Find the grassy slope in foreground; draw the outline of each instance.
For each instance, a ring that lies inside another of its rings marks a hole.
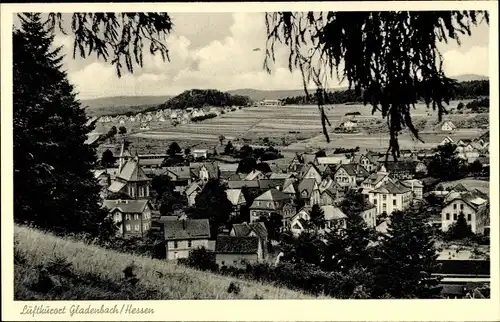
[[[16,260],[14,271],[15,276],[14,287],[15,300],[97,300],[101,299],[116,300],[209,299],[288,299],[313,298],[298,292],[255,282],[245,281],[191,269],[164,261],[122,253],[97,247],[73,240],[61,238],[29,228],[16,225],[14,229],[15,253],[20,255],[21,260]],[[55,279],[61,281],[61,288],[47,293],[36,291],[30,286],[38,280],[38,265],[48,263],[57,257],[64,258],[71,264],[69,273],[60,273],[55,275]],[[140,282],[134,286],[129,286],[123,279],[123,269],[133,261],[138,268],[137,276]],[[241,289],[239,294],[227,293],[230,282],[237,282]]]

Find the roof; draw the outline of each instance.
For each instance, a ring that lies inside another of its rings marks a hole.
[[[189,169],[190,167],[191,171],[195,176],[199,176],[199,172],[203,166],[207,171],[210,179],[211,178],[217,178],[218,176],[218,168],[219,170],[217,163],[207,162],[193,162],[189,164]]]
[[[351,159],[352,158],[345,156],[347,155],[339,155],[337,156],[333,156],[321,157],[317,158],[319,164],[338,164],[342,163],[343,164],[350,163]]]
[[[311,194],[316,184],[316,180],[313,178],[303,178],[298,185],[298,191],[301,195],[304,190],[307,191],[307,196],[308,198]]]
[[[162,162],[163,164],[163,159],[139,159],[139,164],[143,166],[161,166]]]
[[[268,237],[268,232],[264,223],[263,222],[245,223],[247,222],[240,224],[235,224],[233,225],[233,229],[235,236],[239,236],[239,237],[243,236],[248,236],[252,231],[260,238],[264,238],[264,239]]]
[[[121,191],[122,188],[126,186],[126,183],[118,181],[112,181],[111,185],[108,188],[109,191],[113,192],[117,192]]]
[[[227,182],[227,184],[229,189],[240,189],[245,186],[249,188],[259,188],[259,182],[256,180],[241,180],[235,181],[231,180]]]
[[[260,171],[256,170],[252,170],[245,178],[244,180],[254,180],[258,178],[258,176],[264,174]]]
[[[201,188],[199,184],[197,182],[193,182],[190,186],[189,185],[185,192],[187,196],[188,195],[189,195],[195,191],[199,189],[200,191],[201,189]]]
[[[399,183],[395,183],[391,181],[389,181],[377,189],[372,191],[373,192],[378,193],[401,194],[412,191],[411,190],[411,189]]]
[[[373,173],[368,176],[365,180],[364,182],[368,184],[371,184],[376,185],[386,177],[389,175],[385,173],[376,172],[378,173]]]
[[[242,191],[241,189],[228,189],[226,190],[227,198],[234,206],[241,204],[239,202]]]
[[[413,180],[407,180],[401,181],[401,185],[402,184],[409,188],[415,187],[418,188],[423,188],[423,185],[421,181],[416,179],[411,179]]]
[[[216,242],[215,253],[225,253],[248,254],[253,254],[258,252],[259,242],[257,237],[244,236],[217,236]]]
[[[87,138],[84,143],[90,145],[96,142],[101,136],[101,134],[99,133],[88,133],[87,136]]]
[[[150,180],[139,165],[139,162],[137,158],[133,158],[128,160],[122,168],[118,176],[120,178],[127,181],[148,181]]]
[[[100,177],[102,174],[106,173],[106,170],[104,169],[98,169],[96,170],[91,170],[91,171],[96,179]]]
[[[255,198],[254,200],[266,201],[270,200],[274,201],[285,200],[287,200],[291,198],[286,194],[274,188],[269,189],[269,190]]]
[[[307,154],[305,153],[301,155],[304,164],[315,163],[316,160],[318,159],[315,154]]]
[[[363,177],[367,177],[369,176],[369,172],[361,166],[358,164],[342,164],[337,168],[336,172],[337,171],[342,168],[347,172],[349,176]]]
[[[466,192],[469,190],[461,183],[459,183],[452,187],[453,188],[449,191],[462,192]]]
[[[231,164],[225,163],[218,163],[218,167],[221,172],[223,171],[228,172],[236,172],[239,164],[235,163],[229,163]]]
[[[174,176],[179,180],[184,180],[189,179],[191,178],[191,174],[190,167],[188,166],[177,166],[173,167],[168,167],[167,166],[166,171]]]
[[[296,192],[295,185],[293,181],[292,182],[284,183],[282,191],[285,193],[291,193],[295,194]]]
[[[110,211],[114,211],[116,209],[123,213],[142,213],[149,201],[146,200],[104,200],[102,205]]]
[[[206,239],[210,238],[210,227],[208,219],[188,219],[186,220],[173,220],[164,225],[164,232],[165,240],[175,240],[198,239]]]
[[[314,168],[318,173],[322,173],[321,172],[314,164],[310,163],[310,164],[303,166],[299,171],[299,176],[301,177],[305,175],[311,168]]]
[[[388,172],[410,171],[415,171],[416,162],[414,161],[413,161],[397,160],[399,161],[388,161],[384,164]]]
[[[271,176],[270,174],[269,179],[287,179],[293,177],[293,174],[289,173],[271,173]]]
[[[444,202],[444,206],[445,206],[456,200],[461,200],[465,202],[474,209],[479,210],[483,207],[489,206],[488,196],[479,190],[475,189],[475,190],[463,192],[456,192],[454,191],[449,193],[445,198]]]
[[[340,209],[334,206],[330,205],[329,205],[320,206],[324,213],[324,218],[326,221],[343,219],[348,217],[340,210]]]
[[[159,217],[158,221],[163,222],[173,220],[178,220],[178,217],[176,216],[160,216],[160,219]]]

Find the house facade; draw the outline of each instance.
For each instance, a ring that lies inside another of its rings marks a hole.
[[[489,227],[489,203],[487,195],[484,194],[477,190],[473,191],[461,192],[451,192],[445,199],[444,205],[441,212],[442,224],[442,231],[447,232],[450,226],[457,221],[460,214],[464,214],[464,216],[473,233],[478,234],[482,234],[485,232],[485,228]]]
[[[267,255],[268,251],[268,243],[269,241],[267,228],[263,222],[257,222],[250,224],[245,222],[241,224],[234,224],[230,231],[229,236],[244,237],[256,237],[258,238],[263,255],[264,259]]]
[[[120,158],[120,164],[118,169],[119,173],[112,181],[108,189],[108,193],[122,193],[127,195],[132,199],[150,199],[150,193],[151,179],[147,176],[142,168],[139,164],[139,159],[137,155],[136,157],[127,160],[124,158]]]
[[[216,241],[215,254],[216,264],[220,267],[232,267],[242,269],[246,268],[248,264],[255,264],[263,260],[263,250],[257,237],[253,236],[218,236]]]
[[[413,199],[422,200],[423,198],[423,184],[420,180],[414,179],[410,180],[407,180],[401,181],[401,185],[402,184],[407,187],[410,188],[413,194]]]
[[[228,200],[231,202],[232,206],[232,210],[231,215],[233,216],[237,216],[241,213],[240,212],[242,206],[246,205],[246,201],[241,189],[227,189],[226,192]]]
[[[344,187],[353,188],[357,186],[358,182],[361,182],[366,179],[369,175],[368,171],[361,166],[357,164],[340,164],[335,172],[333,176],[334,180],[341,186]]]
[[[250,223],[257,221],[261,216],[269,217],[273,214],[277,214],[283,217],[283,218],[289,215],[294,213],[295,208],[291,202],[290,196],[274,188],[267,191],[259,196],[255,198],[250,208]]]
[[[363,219],[369,228],[373,228],[373,230],[376,226],[377,214],[377,209],[374,205],[370,205],[368,208],[363,211],[360,215]]]
[[[207,248],[205,249],[214,251],[209,241],[210,237],[210,227],[208,219],[184,219],[180,220],[172,220],[164,222],[164,235],[166,248],[167,260],[175,260],[181,258],[188,258],[190,250],[202,247]]]
[[[318,184],[314,178],[304,178],[298,185],[299,198],[304,201],[304,205],[309,206],[320,203],[321,197],[319,188]]]
[[[185,191],[188,203],[188,206],[194,206],[195,204],[197,195],[202,191],[202,189],[201,185],[197,182],[193,182],[190,186],[189,185]]]
[[[108,210],[111,217],[118,227],[117,235],[121,237],[145,237],[147,233],[151,230],[152,223],[151,212],[151,206],[147,200],[103,200],[103,207]]]
[[[390,215],[394,211],[398,210],[402,211],[406,209],[410,206],[412,199],[412,193],[411,189],[404,186],[398,182],[395,183],[391,181],[389,181],[377,189],[373,190],[368,193],[369,198],[369,202],[373,204],[376,208],[377,216],[383,213]]]
[[[450,121],[444,121],[441,126],[441,130],[444,131],[448,132],[452,131],[456,129],[456,127],[454,123]]]

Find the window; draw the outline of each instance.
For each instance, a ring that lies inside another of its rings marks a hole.
[[[188,248],[191,248],[192,246],[192,242],[190,239],[188,242]]]
[[[386,201],[387,197],[387,195],[385,194],[383,194],[383,201]]]
[[[178,242],[176,241],[174,241],[174,245],[173,248],[178,248]]]
[[[396,194],[393,194],[393,197],[396,197]]]
[[[148,228],[148,225],[147,224],[143,224],[143,229],[145,232]]]
[[[135,231],[139,231],[140,230],[140,226],[138,225],[134,225]]]
[[[129,225],[125,225],[125,229],[126,231],[130,231],[131,230],[131,226]]]
[[[464,209],[464,205],[462,204],[460,204],[460,210],[463,210]]]
[[[454,210],[457,209],[457,204],[453,204],[453,208]]]
[[[457,221],[455,220],[457,220],[457,215],[455,212],[453,215],[453,220]]]
[[[471,214],[468,214],[467,216],[467,220],[470,221],[471,221],[472,217]]]
[[[448,213],[446,213],[446,220],[450,220],[450,214]]]
[[[130,220],[131,218],[132,217],[128,214],[125,215],[125,220]]]
[[[377,199],[374,199],[373,201],[374,205],[377,205]]]
[[[396,206],[397,202],[396,200],[393,200],[393,206]]]
[[[134,217],[135,220],[140,220],[140,215],[139,214],[135,214]]]
[[[383,203],[382,208],[383,206],[383,211],[386,211],[387,208],[386,203]]]

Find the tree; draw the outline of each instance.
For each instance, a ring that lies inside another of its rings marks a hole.
[[[220,143],[221,147],[222,146],[225,139],[225,136],[221,134],[222,135],[219,135],[218,139]]]
[[[106,210],[101,208],[99,194],[101,189],[90,170],[97,165],[96,149],[84,143],[93,126],[86,126],[87,119],[85,112],[76,98],[73,87],[68,81],[66,73],[62,69],[61,47],[53,49],[53,35],[48,31],[39,14],[26,13],[18,15],[22,25],[13,31],[13,113],[14,157],[14,217],[16,222],[29,223],[41,228],[63,233],[72,232],[85,233],[105,239],[114,235],[116,228]]]
[[[196,269],[203,270],[215,270],[216,265],[214,253],[208,250],[204,247],[200,247],[198,248],[192,249],[189,253],[186,264],[191,267]]]
[[[119,130],[119,134],[123,135],[127,133],[127,131],[126,127],[122,126],[120,126],[118,130]]]
[[[101,164],[102,166],[107,168],[113,166],[115,163],[116,159],[113,154],[111,150],[107,149],[102,154],[101,160]]]
[[[324,150],[320,150],[315,153],[316,157],[326,157],[326,152]]]
[[[310,212],[310,223],[314,229],[318,230],[321,229],[325,228],[325,221],[324,212],[322,208],[317,204],[314,204]]]
[[[247,144],[244,144],[240,149],[238,153],[238,157],[242,159],[249,158],[254,158],[255,160],[253,148]]]
[[[394,211],[391,215],[391,220],[388,226],[388,234],[383,236],[378,251],[379,262],[376,269],[374,294],[377,298],[387,294],[396,298],[418,298],[423,299],[440,297],[439,278],[431,275],[437,271],[438,266],[437,259],[438,255],[434,245],[432,227],[428,224],[429,216],[424,209],[412,207],[405,211]]]
[[[190,215],[191,218],[205,218],[209,219],[212,236],[216,236],[220,228],[228,223],[232,210],[232,203],[228,200],[226,192],[226,187],[220,183],[218,179],[210,179],[205,185],[200,193],[196,197],[194,207]]]
[[[462,110],[465,106],[463,102],[460,102],[457,106],[457,110]]]
[[[236,173],[245,173],[243,174],[249,173],[256,168],[257,163],[255,159],[250,157],[248,157],[241,160],[240,161],[237,168]]]
[[[184,153],[185,157],[187,157],[191,155],[191,149],[188,147],[184,149]]]
[[[380,111],[383,118],[387,118],[390,138],[388,150],[396,160],[399,156],[398,133],[406,126],[416,138],[421,140],[412,122],[411,108],[420,98],[437,110],[439,122],[447,111],[444,104],[448,104],[456,85],[455,80],[448,78],[444,73],[441,54],[437,47],[439,41],[455,40],[460,44],[461,35],[471,35],[471,26],[480,24],[484,20],[489,23],[488,11],[443,11],[437,12],[423,11],[331,12],[274,12],[266,14],[267,39],[265,67],[269,73],[275,58],[275,43],[284,43],[289,49],[289,71],[298,70],[302,73],[304,90],[309,98],[308,87],[312,82],[317,86],[316,97],[320,112],[324,136],[330,142],[326,124],[331,125],[324,110],[324,105],[329,104],[327,92],[328,82],[334,75],[345,78],[356,95],[362,95],[364,103],[373,105],[372,112]]]
[[[473,235],[472,230],[471,232],[471,227],[467,222],[463,213],[460,213],[458,216],[457,221],[452,224],[449,228],[447,235],[450,239],[462,239],[470,237]]]
[[[263,173],[268,173],[272,172],[272,171],[268,163],[264,162],[261,162],[256,164],[254,169],[262,172]]]
[[[224,150],[224,154],[229,155],[233,153],[234,149],[233,145],[231,141],[228,141],[228,142],[225,147]]]
[[[482,172],[483,168],[482,164],[477,158],[474,162],[469,165],[469,172],[473,173],[477,173],[475,174]]]
[[[160,175],[153,177],[153,178],[151,182],[151,188],[155,191],[157,198],[158,201],[166,191],[174,191],[175,186],[168,175]]]
[[[438,146],[436,154],[432,156],[428,166],[428,175],[432,177],[438,178],[444,181],[451,181],[463,178],[465,174],[467,169],[466,165],[466,161],[458,157],[458,153],[456,150],[457,146],[450,143],[446,143],[446,144]]]
[[[108,132],[106,136],[108,138],[113,141],[115,137],[118,132],[117,128],[115,127],[117,126],[112,126]]]
[[[170,144],[168,149],[167,150],[167,155],[171,156],[176,156],[178,154],[182,152],[182,150],[178,144],[178,143],[174,141]]]
[[[262,222],[264,223],[268,232],[269,239],[272,240],[278,240],[281,230],[283,226],[283,219],[281,215],[277,213],[272,213],[268,216],[262,216],[257,219],[257,221]]]

